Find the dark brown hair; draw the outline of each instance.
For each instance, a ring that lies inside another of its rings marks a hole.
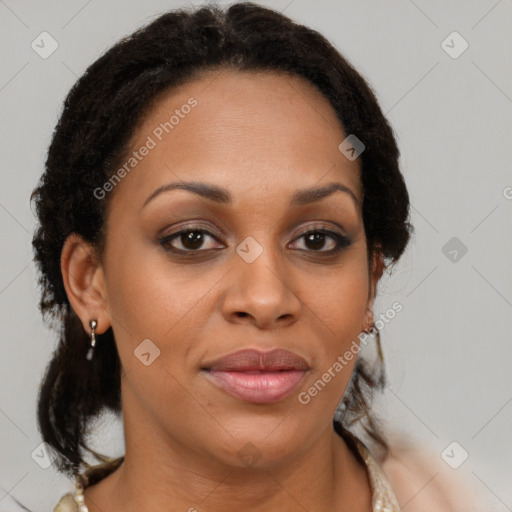
[[[238,3],[224,9],[214,6],[178,10],[166,13],[117,43],[90,66],[69,92],[49,148],[44,173],[32,196],[39,222],[33,244],[42,290],[40,310],[58,328],[59,342],[43,378],[38,399],[38,425],[44,440],[56,450],[58,470],[73,475],[80,471],[87,450],[101,460],[87,445],[91,421],[106,409],[121,413],[121,368],[112,329],[99,336],[94,357],[90,362],[85,359],[89,338],[68,300],[61,275],[60,258],[64,242],[71,233],[77,233],[101,252],[109,196],[99,201],[93,191],[106,182],[117,169],[137,127],[153,103],[165,92],[192,79],[202,71],[228,67],[236,70],[275,71],[302,77],[315,86],[331,104],[345,133],[354,135],[364,143],[366,149],[360,156],[363,193],[363,219],[370,262],[375,251],[381,251],[387,268],[399,259],[408,243],[412,228],[408,221],[409,197],[398,163],[399,152],[392,131],[367,83],[337,50],[318,32],[296,23],[278,12],[250,3]],[[338,429],[361,425],[371,439],[386,450],[386,442],[370,412],[372,391],[384,386],[384,368],[369,367],[360,357],[335,421]]]

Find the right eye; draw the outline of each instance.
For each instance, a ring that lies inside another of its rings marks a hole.
[[[202,227],[189,226],[174,233],[165,236],[159,239],[159,242],[165,250],[167,250],[179,253],[185,253],[198,252],[220,248],[215,246],[213,242],[207,243],[208,239],[219,242],[214,234]],[[205,248],[205,244],[210,246]]]

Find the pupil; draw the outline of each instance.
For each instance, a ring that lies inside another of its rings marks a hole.
[[[316,248],[322,248],[324,244],[324,235],[321,233],[312,233],[307,236],[306,243],[309,247]]]
[[[198,231],[191,231],[186,234],[182,235],[182,240],[183,246],[189,249],[196,249],[200,248],[203,242],[203,234]]]

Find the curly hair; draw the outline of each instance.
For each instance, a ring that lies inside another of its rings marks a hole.
[[[302,77],[315,86],[331,104],[345,133],[357,136],[366,146],[360,157],[363,194],[363,220],[368,249],[368,261],[379,250],[387,268],[396,262],[405,250],[413,229],[409,221],[409,196],[398,163],[399,152],[393,133],[369,85],[347,60],[319,33],[273,10],[251,3],[238,3],[228,7],[204,6],[167,12],[118,42],[93,63],[73,86],[66,98],[48,150],[44,172],[32,195],[39,223],[32,241],[41,287],[40,308],[44,318],[58,330],[59,341],[40,385],[37,407],[38,426],[43,438],[57,452],[56,464],[59,471],[75,476],[85,464],[85,450],[101,461],[106,458],[88,446],[92,420],[106,409],[116,413],[121,413],[121,366],[111,327],[99,337],[95,356],[91,362],[85,359],[89,338],[67,297],[60,268],[60,257],[65,240],[72,232],[80,235],[101,253],[105,238],[105,220],[111,194],[101,200],[95,199],[94,190],[112,176],[127,150],[137,128],[151,107],[163,94],[197,77],[200,72],[227,68],[239,71],[275,71]],[[373,391],[384,386],[384,364],[372,369],[360,356],[340,407],[341,415],[333,421],[338,428],[349,429],[353,424],[362,425],[371,440],[387,451],[386,440],[370,410]]]

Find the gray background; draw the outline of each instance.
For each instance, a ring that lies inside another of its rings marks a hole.
[[[512,186],[511,163],[512,121],[511,0],[467,1],[331,1],[277,0],[265,3],[325,34],[368,79],[397,134],[402,154],[401,163],[411,197],[415,237],[393,274],[383,280],[375,309],[377,316],[398,299],[404,309],[381,331],[391,385],[379,405],[393,428],[418,440],[436,457],[455,439],[470,456],[457,471],[467,477],[472,487],[484,497],[488,510],[512,510],[512,384],[511,370],[512,284],[510,263],[512,251]],[[41,377],[55,344],[55,335],[44,327],[37,308],[38,294],[30,244],[35,222],[28,198],[42,171],[45,153],[65,95],[81,73],[108,47],[159,13],[186,4],[172,1],[26,1],[0,0],[1,68],[0,76],[1,152],[0,216],[2,235],[0,290],[0,313],[2,318],[0,412],[0,511],[17,510],[12,495],[35,511],[50,510],[72,483],[51,468],[43,469],[30,457],[42,442],[35,423],[35,399]],[[108,416],[98,427],[98,445],[114,456],[123,452],[121,424],[108,425]],[[49,32],[59,45],[54,54],[43,60],[30,46],[43,30]],[[443,49],[442,41],[455,30],[469,43],[469,48],[455,59],[444,50],[449,44],[452,53],[461,49],[461,40],[449,38]],[[457,236],[456,246],[444,245]],[[455,448],[455,458],[461,457],[461,448]],[[468,252],[461,256],[462,243]]]

